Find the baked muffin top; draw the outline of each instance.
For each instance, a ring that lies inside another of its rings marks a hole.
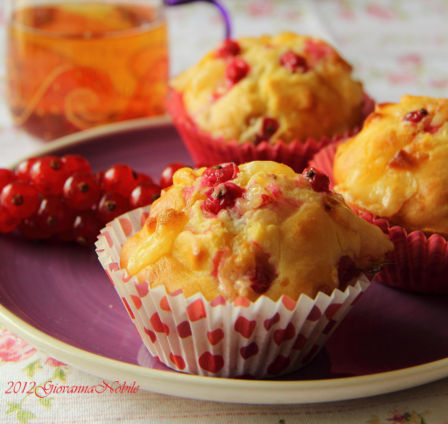
[[[391,222],[402,226],[409,230],[421,230],[425,232],[436,232],[448,236],[448,99],[439,99],[406,95],[396,104],[389,103],[377,105],[374,113],[368,117],[361,132],[338,147],[334,164],[335,190],[343,195],[348,203],[379,216],[388,218]]]
[[[381,230],[360,218],[346,206],[341,196],[328,191],[328,178],[311,170],[297,175],[289,166],[267,161],[255,161],[238,166],[232,163],[196,170],[184,168],[175,173],[173,186],[163,192],[161,197],[152,205],[150,214],[143,228],[126,242],[121,252],[121,266],[141,281],[148,281],[153,288],[163,283],[170,293],[182,289],[187,297],[199,292],[209,301],[220,295],[229,300],[242,296],[253,301],[263,294],[275,300],[285,294],[295,300],[303,293],[313,297],[320,291],[331,293],[336,286],[344,289],[349,280],[358,275],[360,271],[374,267],[383,260],[383,255],[393,247]]]
[[[352,67],[340,56],[336,50],[320,39],[288,33],[282,33],[276,36],[246,37],[235,40],[227,40],[216,49],[210,52],[195,65],[172,80],[172,87],[182,94],[185,108],[198,127],[214,137],[226,140],[236,140],[240,143],[248,141],[257,144],[264,140],[274,144],[278,139],[288,143],[294,140],[304,141],[308,138],[318,139],[344,133],[359,124],[362,118],[363,86],[351,76]]]

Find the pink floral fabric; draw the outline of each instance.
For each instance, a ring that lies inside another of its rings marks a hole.
[[[45,360],[44,364],[52,367],[56,367],[67,366],[66,364],[51,357],[49,357]]]
[[[36,349],[27,344],[26,342],[4,328],[0,330],[0,361],[7,362],[16,362],[23,361],[29,358],[36,353]]]

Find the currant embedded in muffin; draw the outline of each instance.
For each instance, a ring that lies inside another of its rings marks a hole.
[[[241,162],[257,159],[269,159],[287,163],[299,172],[315,152],[332,138],[350,132],[360,125],[365,115],[366,97],[361,83],[352,77],[352,68],[333,47],[319,39],[290,33],[283,33],[275,36],[245,37],[235,40],[227,40],[204,57],[201,61],[172,80],[172,90],[168,108],[184,140],[197,163],[208,164],[231,159]]]

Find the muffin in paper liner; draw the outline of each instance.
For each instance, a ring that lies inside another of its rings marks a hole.
[[[355,134],[359,131],[361,125],[344,134],[328,137],[317,140],[310,138],[304,141],[297,140],[287,144],[278,139],[273,145],[265,141],[256,145],[249,142],[240,144],[235,140],[225,140],[215,138],[200,129],[188,114],[183,103],[182,94],[171,88],[167,100],[167,111],[172,117],[174,123],[183,141],[194,161],[196,166],[208,166],[226,162],[235,162],[239,164],[255,160],[270,160],[286,164],[298,172],[302,172],[311,158],[321,149],[330,144]],[[374,107],[374,101],[365,94],[364,98],[363,117],[367,117]]]
[[[409,233],[401,226],[393,225],[385,218],[376,217],[370,213],[354,209],[354,211],[371,223],[380,227],[390,237],[395,249],[387,255],[388,264],[374,277],[376,281],[395,288],[414,292],[427,293],[448,294],[448,242],[441,234],[427,234],[421,231],[413,231]],[[338,144],[334,144],[323,149],[315,155],[309,164],[329,176],[331,189],[334,185],[333,170],[333,164]]]
[[[200,293],[185,299],[181,290],[168,294],[163,286],[151,289],[148,282],[140,282],[134,277],[130,277],[119,265],[121,248],[127,238],[140,228],[148,215],[148,207],[134,210],[115,219],[102,230],[96,245],[96,250],[100,261],[127,310],[149,352],[157,359],[169,367],[179,371],[208,376],[252,378],[273,377],[291,372],[308,363],[317,354],[333,331],[369,286],[369,282],[364,275],[343,291],[337,289],[329,296],[321,291],[314,299],[302,294],[297,302],[285,296],[275,302],[264,296],[253,302],[241,297],[232,302],[226,301],[221,295],[208,302]]]

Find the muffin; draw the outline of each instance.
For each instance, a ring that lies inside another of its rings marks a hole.
[[[235,40],[227,40],[215,50],[208,53],[201,61],[172,80],[168,108],[176,125],[196,163],[200,165],[212,165],[219,162],[235,160],[240,163],[258,159],[279,161],[288,164],[300,173],[315,152],[333,139],[352,131],[360,125],[371,102],[366,100],[361,83],[353,79],[351,66],[329,45],[320,39],[288,33],[283,33],[275,36],[245,37]]]
[[[144,224],[140,224],[141,212],[136,211],[131,225],[128,217],[117,220],[115,228],[106,229],[108,245],[117,245],[113,260],[105,260],[103,251],[100,257],[136,324],[150,352],[168,366],[197,374],[231,376],[251,375],[257,377],[272,376],[291,371],[306,363],[314,356],[357,298],[368,287],[368,281],[360,272],[378,267],[392,244],[379,228],[366,222],[351,211],[340,196],[329,191],[327,178],[309,169],[301,176],[285,165],[267,161],[257,161],[238,166],[232,163],[196,170],[184,168],[175,173],[172,186],[153,204]],[[217,358],[220,367],[210,366],[211,358]],[[139,230],[129,238],[129,227]],[[100,252],[106,244],[100,240]],[[117,242],[112,242],[111,229]]]
[[[388,103],[377,105],[375,112],[368,117],[362,129],[356,136],[338,146],[334,161],[334,170],[335,191],[339,192],[352,207],[362,212],[367,212],[368,219],[383,218],[377,222],[390,233],[395,244],[395,252],[391,259],[393,265],[383,270],[377,279],[390,285],[416,291],[448,293],[448,263],[446,241],[448,233],[448,172],[445,167],[448,162],[448,99],[439,99],[406,95],[397,104]]]

